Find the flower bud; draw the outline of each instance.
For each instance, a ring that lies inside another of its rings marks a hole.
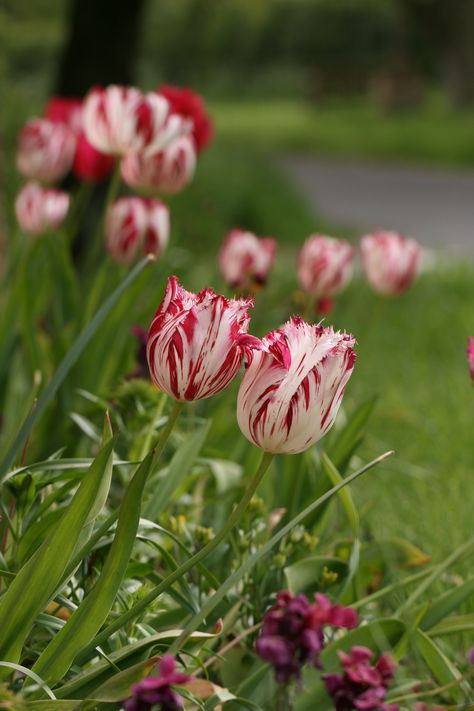
[[[179,283],[177,277],[171,276],[168,281],[165,295],[155,314],[148,334],[147,355],[152,380],[160,389],[179,401],[201,400],[216,394],[228,386],[237,373],[245,354],[253,347],[260,347],[260,341],[247,333],[250,320],[248,310],[254,305],[251,299],[229,300],[208,288],[196,294],[186,291]]]
[[[58,123],[54,123],[46,119],[33,119],[27,123],[18,135],[16,163],[18,171],[27,178],[45,182],[53,182],[61,180],[70,170],[73,161],[76,143],[75,135],[68,126]]]
[[[312,235],[304,243],[300,251],[297,264],[298,278],[303,290],[320,300],[329,299],[343,290],[352,278],[355,249],[348,242],[321,235]]]
[[[231,288],[251,290],[254,284],[264,284],[272,267],[276,251],[276,242],[272,237],[260,238],[251,232],[238,229],[233,229],[226,237],[221,247],[218,258],[219,268],[224,279]]]
[[[164,149],[155,151],[146,150],[127,154],[123,160],[121,170],[123,180],[131,187],[170,194],[178,193],[189,184],[193,177],[196,164],[196,153],[191,136],[182,136],[173,140]]]
[[[345,386],[353,371],[355,360],[354,345],[356,340],[350,335],[317,325],[310,325],[298,317],[294,317],[280,329],[272,332],[263,339],[261,349],[252,351],[249,357],[249,363],[239,390],[237,405],[237,419],[243,434],[252,442],[265,451],[275,453],[296,453],[304,451],[325,435],[333,424],[340,406]]]
[[[120,263],[127,264],[142,255],[151,254],[159,256],[167,245],[169,238],[169,212],[167,207],[157,199],[146,199],[138,197],[122,197],[115,201],[108,211],[105,228],[107,249],[114,259]]]
[[[363,271],[371,287],[380,294],[387,296],[400,294],[410,286],[416,276],[419,266],[421,254],[421,248],[418,242],[396,232],[386,231],[380,231],[373,234],[364,236],[361,241],[360,246]]]
[[[65,191],[45,188],[34,182],[29,182],[23,186],[16,197],[15,206],[15,211],[19,224],[24,231],[34,234],[40,234],[49,230],[57,229],[61,224],[66,216],[70,203],[70,197]]]

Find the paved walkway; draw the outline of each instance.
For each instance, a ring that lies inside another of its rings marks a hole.
[[[396,229],[417,238],[427,247],[442,248],[454,255],[474,255],[474,172],[396,166],[288,155],[280,157],[278,161],[306,197],[311,207],[319,214],[337,225],[351,227],[363,232],[379,228]]]

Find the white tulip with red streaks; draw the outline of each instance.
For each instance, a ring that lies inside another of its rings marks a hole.
[[[108,251],[117,262],[124,264],[128,264],[138,257],[148,254],[152,254],[158,257],[168,245],[170,226],[169,211],[166,205],[156,199],[147,199],[139,197],[123,197],[116,200],[108,210],[105,227],[106,246]]]
[[[18,171],[27,178],[49,183],[61,180],[70,170],[73,163],[76,145],[76,138],[72,130],[67,125],[55,123],[46,119],[33,119],[26,124],[20,132],[17,139],[17,146],[16,163]]]
[[[26,232],[38,235],[59,228],[66,216],[70,206],[70,195],[63,191],[44,187],[34,182],[29,182],[22,187],[15,200],[15,213],[21,228]]]
[[[234,229],[228,233],[222,244],[218,258],[219,269],[226,283],[232,288],[242,289],[249,288],[256,284],[260,285],[265,284],[274,261],[276,252],[276,240],[270,237],[261,238],[249,231]]]
[[[260,341],[247,333],[250,320],[248,310],[254,305],[251,299],[227,299],[208,288],[196,294],[185,290],[179,283],[177,277],[173,276],[169,278],[164,298],[157,310],[149,330],[147,344],[147,356],[152,380],[160,389],[179,401],[192,401],[211,397],[226,388],[237,374],[244,357],[252,348],[260,346]]]
[[[126,155],[121,166],[122,179],[129,185],[134,188],[168,194],[178,193],[190,183],[194,175],[196,164],[196,151],[192,137],[186,135],[172,140],[163,150],[153,150],[147,149]]]
[[[362,267],[368,282],[375,291],[385,296],[392,296],[397,295],[407,290],[414,280],[419,268],[421,256],[421,246],[417,241],[394,231],[380,231],[363,237],[360,244]]]
[[[322,235],[312,235],[304,243],[299,253],[297,267],[299,280],[302,287],[306,292],[319,299],[332,297],[339,293],[347,286],[353,275],[353,265],[355,250],[348,242]]]
[[[251,352],[248,365],[238,393],[237,412],[238,423],[243,433],[248,439],[266,452],[277,453],[296,453],[304,451],[324,436],[333,424],[341,403],[345,387],[352,373],[355,361],[354,338],[350,335],[304,322],[300,317],[294,317],[280,329],[269,333],[262,341],[262,348]]]

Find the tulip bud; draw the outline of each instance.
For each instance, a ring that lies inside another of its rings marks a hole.
[[[241,430],[248,439],[266,452],[277,453],[295,453],[302,452],[323,437],[333,424],[340,406],[345,386],[353,371],[355,360],[353,348],[355,341],[351,335],[333,331],[332,327],[324,328],[318,325],[309,325],[299,317],[294,317],[279,330],[273,331],[263,339],[261,349],[252,351],[249,357],[249,363],[239,390],[237,405],[237,418]]]
[[[362,238],[360,246],[363,271],[371,287],[380,294],[387,296],[400,294],[410,286],[416,276],[421,256],[421,248],[419,243],[396,232],[386,231],[380,231]]]
[[[231,288],[249,290],[256,284],[264,284],[273,265],[276,251],[276,241],[272,238],[260,238],[251,232],[235,229],[226,236],[220,250],[218,260],[219,268],[224,279]]]
[[[191,128],[178,117],[170,115],[168,102],[164,97],[154,93],[143,95],[137,88],[112,85],[104,89],[100,87],[93,88],[84,100],[83,123],[87,140],[98,150],[108,154],[121,155],[131,151],[138,151],[148,146],[160,148],[182,132]]]
[[[179,401],[192,401],[211,397],[227,387],[237,373],[245,355],[251,348],[260,346],[260,341],[247,333],[250,320],[248,310],[254,305],[251,299],[229,300],[208,288],[196,294],[186,291],[179,283],[177,277],[171,276],[168,281],[165,295],[155,314],[148,334],[147,355],[152,381],[162,390]]]
[[[18,135],[16,164],[19,172],[24,176],[31,179],[47,182],[52,182],[60,180],[68,173],[71,168],[74,156],[76,141],[74,134],[67,125],[54,123],[46,119],[33,119],[27,123]]]
[[[297,264],[298,278],[303,289],[323,303],[342,291],[347,285],[352,277],[355,250],[348,242],[321,235],[312,235],[304,243],[300,251]]]
[[[19,224],[24,231],[34,234],[40,234],[49,230],[57,229],[61,224],[66,216],[70,203],[70,197],[66,192],[58,190],[45,188],[34,182],[29,182],[23,186],[16,197],[15,206],[15,211]]]
[[[191,136],[181,136],[173,141],[162,150],[154,151],[146,150],[127,154],[123,160],[121,170],[123,181],[132,187],[171,194],[178,193],[193,179],[196,163],[196,153]]]
[[[159,256],[165,248],[169,239],[169,212],[167,207],[157,199],[145,199],[137,197],[124,197],[117,199],[108,211],[105,228],[107,249],[114,259],[120,263],[127,264],[143,254],[152,254]]]

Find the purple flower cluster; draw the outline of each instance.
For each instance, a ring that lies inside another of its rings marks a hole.
[[[155,676],[149,676],[132,686],[132,696],[124,705],[125,711],[149,711],[156,708],[160,711],[178,711],[183,709],[183,699],[171,686],[187,683],[190,679],[189,676],[176,670],[176,663],[175,658],[171,655],[164,655],[160,661],[158,674]]]
[[[327,691],[332,698],[336,711],[351,711],[355,709],[359,711],[398,711],[398,706],[383,703],[389,683],[393,677],[394,664],[388,655],[383,654],[374,666],[370,663],[374,653],[369,649],[362,646],[353,646],[348,654],[341,651],[338,653],[343,669],[343,673],[331,673],[323,676]]]
[[[274,668],[276,680],[283,683],[300,678],[302,667],[307,663],[320,667],[319,656],[324,646],[324,637],[323,628],[327,626],[351,628],[358,626],[358,618],[354,609],[332,604],[323,594],[315,594],[315,603],[310,603],[305,594],[293,595],[287,591],[279,593],[275,605],[264,615],[262,630],[256,642],[256,650],[260,657],[269,662]]]

